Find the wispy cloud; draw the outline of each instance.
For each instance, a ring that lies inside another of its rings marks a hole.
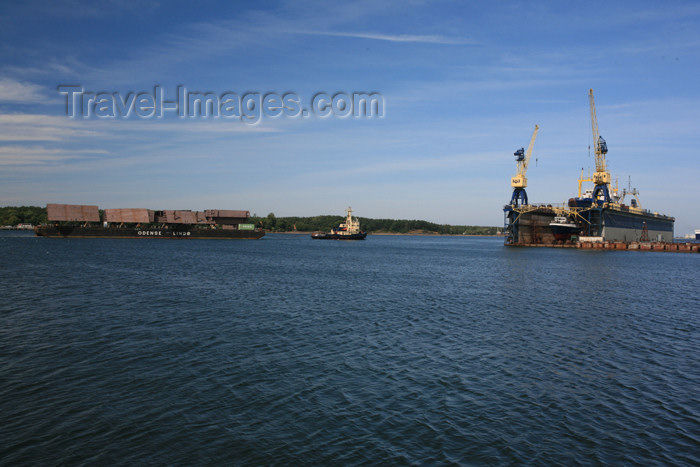
[[[135,134],[142,133],[154,134],[159,133],[182,135],[188,135],[246,133],[277,133],[283,131],[279,125],[273,126],[265,125],[263,121],[257,125],[250,125],[239,121],[215,120],[174,119],[169,121],[133,120],[128,121],[109,119],[105,120],[83,119],[71,119],[67,117],[41,114],[6,114],[0,116],[0,142],[43,141],[74,141],[78,138],[93,138],[97,137],[122,138],[127,133]]]
[[[454,172],[456,170],[473,168],[477,165],[483,169],[486,165],[498,162],[502,154],[495,152],[489,152],[467,153],[434,157],[422,159],[397,160],[379,163],[370,163],[354,167],[327,171],[314,172],[302,175],[306,177],[319,177],[333,179],[386,174],[409,173],[424,173],[431,170]]]
[[[85,66],[73,57],[69,56],[63,56],[59,58],[53,57],[47,57],[40,64],[34,65],[20,65],[9,63],[2,68],[7,75],[18,76],[30,76],[34,78],[41,77],[74,76],[83,70]]]
[[[70,160],[79,159],[89,156],[100,155],[109,155],[108,151],[100,149],[67,150],[63,149],[51,149],[38,146],[29,147],[15,146],[5,146],[0,148],[0,166],[9,166],[48,165],[65,162]]]
[[[342,32],[320,31],[289,31],[290,33],[301,34],[331,36],[356,38],[394,42],[417,43],[439,44],[452,45],[476,45],[477,41],[467,38],[457,38],[438,35],[418,35],[402,34],[396,35],[362,32]]]
[[[65,141],[77,137],[97,136],[97,132],[92,129],[86,127],[82,127],[76,122],[63,117],[39,114],[6,114],[0,116],[0,141]]]
[[[46,98],[43,87],[35,84],[13,80],[8,78],[0,78],[0,102],[13,103],[34,103],[46,101]]]
[[[274,122],[275,126],[265,125],[270,121],[263,119],[257,124],[248,124],[236,119],[185,119],[180,118],[167,121],[140,120],[134,119],[128,121],[102,120],[98,121],[84,120],[88,124],[92,122],[107,131],[107,126],[111,126],[113,130],[154,133],[154,132],[175,133],[179,135],[192,134],[200,136],[204,134],[259,133],[271,134],[283,132],[282,122]]]

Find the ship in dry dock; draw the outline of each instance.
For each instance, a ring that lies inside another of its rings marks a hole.
[[[523,149],[516,151],[517,174],[511,180],[513,191],[510,203],[504,206],[504,221],[505,243],[509,245],[557,245],[591,243],[625,245],[641,242],[656,242],[662,244],[673,244],[675,218],[642,208],[637,189],[626,189],[621,192],[611,184],[611,176],[606,166],[607,143],[599,134],[593,92],[591,88],[589,96],[596,169],[591,177],[585,178],[581,173],[578,196],[570,198],[565,205],[547,204],[529,204],[525,189],[527,185],[526,173],[538,129],[536,125],[527,152]],[[582,182],[593,182],[593,188],[581,193]]]
[[[101,213],[97,205],[47,204],[47,213],[48,223],[34,228],[37,236],[60,238],[159,238],[182,239],[260,239],[265,232],[251,224],[249,211],[212,209],[203,211],[179,210],[152,210],[139,208],[117,209],[106,209]]]

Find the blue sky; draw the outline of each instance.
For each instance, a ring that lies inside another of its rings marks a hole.
[[[97,204],[102,208],[141,207],[156,209],[246,209],[261,216],[341,214],[349,204],[359,216],[421,219],[450,224],[503,225],[502,207],[511,197],[510,179],[515,173],[514,150],[528,145],[535,123],[540,127],[528,173],[530,202],[562,203],[575,194],[581,169],[593,170],[587,89],[594,88],[600,132],[609,143],[608,166],[621,187],[638,187],[643,207],[675,216],[677,236],[700,227],[700,210],[697,206],[700,141],[700,5],[695,2],[501,2],[419,1],[402,3],[374,0],[365,2],[137,2],[31,1],[0,6],[0,205]],[[79,85],[85,90],[126,96],[160,87],[170,100],[179,88],[210,93],[296,93],[306,109],[315,93],[378,92],[384,97],[382,118],[300,116],[263,117],[255,125],[228,118],[178,118],[173,112],[161,118],[68,118],[59,85]]]

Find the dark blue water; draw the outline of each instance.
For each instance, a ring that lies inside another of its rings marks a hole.
[[[369,236],[365,242],[320,242],[306,236],[270,235],[259,241],[50,239],[4,234],[0,239],[0,464],[5,465],[293,465],[426,465],[519,464],[700,465],[700,301],[697,254],[504,248],[499,238]]]

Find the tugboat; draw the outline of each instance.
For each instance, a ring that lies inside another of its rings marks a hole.
[[[347,215],[345,222],[340,224],[337,228],[331,229],[330,233],[322,232],[314,232],[311,236],[312,239],[350,240],[364,240],[367,234],[368,233],[360,231],[360,222],[357,220],[352,218],[352,210],[349,206],[346,211]]]
[[[557,216],[549,225],[556,240],[566,241],[570,239],[572,235],[578,234],[580,232],[581,228],[576,224],[565,217],[561,216]]]

